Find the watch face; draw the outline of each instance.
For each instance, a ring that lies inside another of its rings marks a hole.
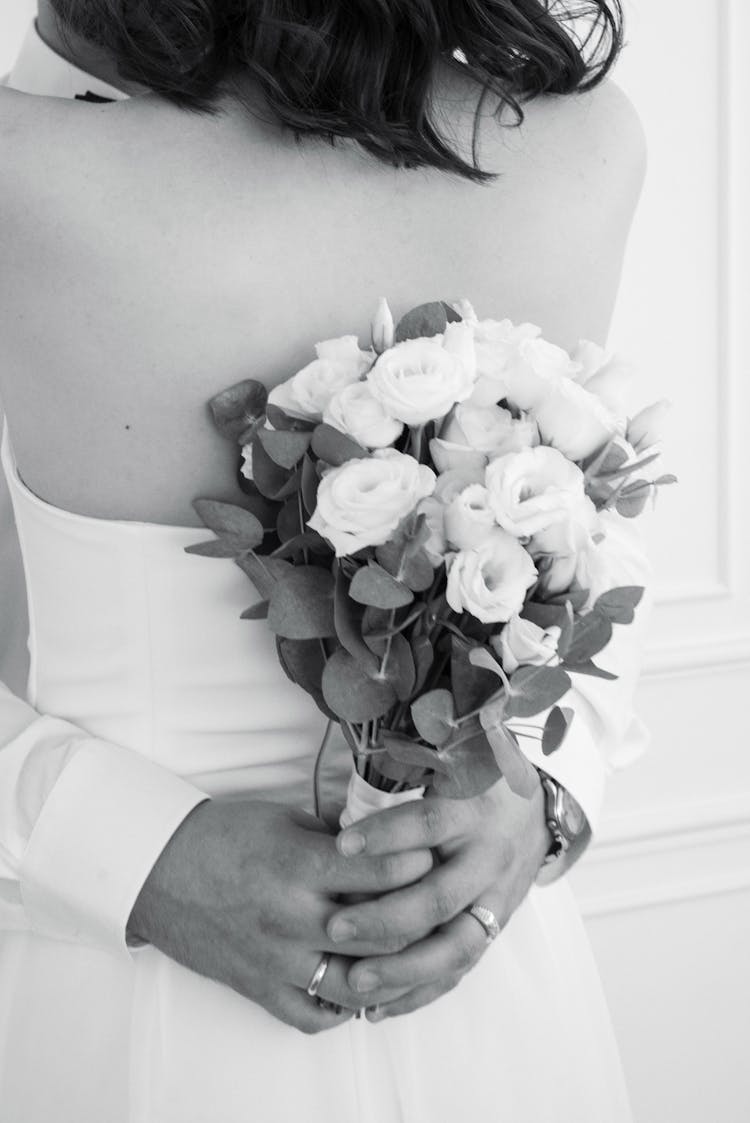
[[[577,801],[564,789],[561,810],[561,826],[570,839],[576,838],[583,830],[586,822],[586,816]]]

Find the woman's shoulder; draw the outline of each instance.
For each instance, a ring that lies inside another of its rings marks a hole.
[[[541,97],[523,104],[523,120],[518,129],[502,129],[501,145],[512,153],[519,167],[553,190],[566,181],[579,185],[582,192],[596,188],[600,205],[603,201],[600,191],[609,184],[618,185],[610,201],[623,203],[638,197],[645,172],[647,153],[645,134],[640,117],[633,103],[616,83],[607,79],[591,89],[572,94]]]

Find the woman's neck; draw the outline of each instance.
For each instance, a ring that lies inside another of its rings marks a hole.
[[[128,94],[146,93],[145,87],[133,82],[128,82],[119,75],[115,61],[107,52],[88,42],[80,36],[64,28],[52,7],[51,0],[38,0],[37,30],[46,45],[78,68]]]

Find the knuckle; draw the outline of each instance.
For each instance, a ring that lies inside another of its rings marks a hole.
[[[377,869],[377,875],[380,882],[385,885],[391,885],[400,882],[400,876],[403,863],[399,855],[389,854],[381,857],[378,862]]]
[[[421,824],[424,835],[429,844],[441,840],[444,825],[445,816],[440,804],[436,800],[427,799],[422,802],[420,812]]]
[[[466,940],[462,939],[455,943],[452,950],[451,965],[454,973],[460,976],[467,972],[475,963],[479,956],[477,949]]]
[[[441,924],[453,918],[459,910],[454,892],[446,888],[442,889],[434,893],[430,899],[429,908],[429,914],[436,924]]]

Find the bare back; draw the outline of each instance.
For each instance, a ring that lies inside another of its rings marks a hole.
[[[380,296],[387,296],[396,315],[421,300],[470,298],[481,315],[534,321],[555,341],[572,346],[580,336],[604,341],[615,297],[623,249],[643,173],[642,137],[633,111],[615,87],[605,86],[592,93],[529,104],[522,129],[504,129],[488,113],[481,126],[480,164],[502,175],[484,187],[432,170],[396,171],[349,145],[301,142],[232,104],[217,118],[188,115],[150,97],[99,107],[0,93],[0,261],[0,334],[4,354],[0,385],[21,473],[28,486],[51,503],[82,514],[185,525],[198,524],[190,502],[197,494],[234,498],[232,453],[212,429],[204,404],[215,391],[246,376],[274,384],[311,360],[314,341],[354,331],[367,343],[370,317]],[[476,91],[454,79],[443,90],[444,117],[468,153]]]

